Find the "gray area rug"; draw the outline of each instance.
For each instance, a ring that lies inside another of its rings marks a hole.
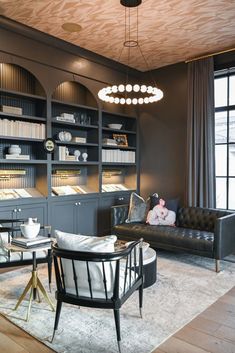
[[[235,285],[235,263],[227,262],[222,262],[222,271],[218,275],[214,271],[214,260],[183,254],[175,254],[160,252],[158,256],[158,276],[157,283],[144,291],[144,318],[140,320],[138,306],[138,293],[134,294],[121,309],[121,321],[122,347],[123,353],[149,353],[169,337],[203,311]],[[0,275],[0,311],[13,322],[49,346],[57,352],[80,353],[117,353],[116,335],[112,310],[105,310],[89,308],[79,308],[69,305],[63,305],[58,331],[52,344],[49,343],[53,330],[54,314],[45,302],[40,303],[34,302],[29,322],[25,322],[27,302],[25,300],[16,312],[12,310],[30,275],[30,268],[26,268]],[[39,276],[47,288],[47,270],[42,265],[39,269]]]

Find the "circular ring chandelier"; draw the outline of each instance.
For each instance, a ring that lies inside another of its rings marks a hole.
[[[126,85],[122,83],[118,85],[108,86],[101,89],[98,93],[99,99],[105,102],[124,105],[125,104],[130,105],[145,104],[157,102],[163,98],[163,91],[156,87],[155,83],[154,81],[154,85],[137,84],[132,84],[128,83],[128,71],[127,74],[127,79]],[[142,0],[120,0],[120,2],[125,8],[125,39],[121,53],[119,59],[120,59],[123,50],[126,46],[129,50],[128,55],[128,63],[127,67],[129,67],[130,48],[137,47],[139,50],[149,71],[148,63],[147,62],[139,45],[138,38],[138,6],[141,4]],[[131,38],[130,17],[130,7],[137,7],[136,39]],[[126,9],[129,8],[128,25],[127,24],[127,18]]]
[[[124,104],[128,105],[133,104],[135,105],[140,104],[145,104],[157,102],[163,98],[163,94],[162,90],[161,90],[156,87],[136,84],[133,85],[129,84],[125,85],[121,83],[119,86],[115,85],[106,87],[101,89],[98,93],[98,97],[105,102],[119,104],[125,105]],[[126,94],[132,93],[131,92],[135,94],[131,98],[126,96]],[[143,96],[139,97],[134,93],[141,93]],[[125,94],[125,97],[120,96],[123,94]]]

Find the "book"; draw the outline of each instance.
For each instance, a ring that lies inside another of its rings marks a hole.
[[[79,143],[86,143],[87,141],[85,137],[73,137],[72,140],[72,142]]]
[[[30,239],[22,237],[13,238],[11,244],[25,248],[30,248],[39,246],[46,245],[52,242],[52,239],[44,236],[37,236],[36,238]]]
[[[58,121],[61,121],[66,122],[75,123],[75,119],[73,118],[69,118],[61,116],[57,116],[54,118]]]
[[[73,186],[73,188],[76,192],[84,194],[88,193],[87,192],[84,187],[83,187],[79,185],[75,185],[77,186]]]
[[[22,108],[18,107],[9,106],[5,105],[0,105],[0,110],[5,113],[11,114],[22,115]]]
[[[14,190],[19,196],[24,198],[25,197],[32,197],[32,195],[28,193],[25,189],[21,188],[23,189],[14,189]]]
[[[13,189],[1,189],[0,194],[0,200],[16,199],[20,197],[19,196]]]
[[[73,188],[72,186],[66,185],[67,186],[62,186],[52,187],[52,191],[57,195],[60,196],[73,194],[77,194],[77,193]]]
[[[13,159],[26,160],[30,160],[30,155],[21,155],[17,154],[19,155],[15,154],[6,154],[5,157],[7,159]]]

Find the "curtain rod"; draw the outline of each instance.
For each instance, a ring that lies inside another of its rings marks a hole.
[[[215,52],[210,54],[204,55],[194,58],[186,60],[185,63],[187,63],[195,61],[206,58],[221,54],[227,53],[230,52],[235,51],[235,47],[233,48],[228,49],[221,51]]]

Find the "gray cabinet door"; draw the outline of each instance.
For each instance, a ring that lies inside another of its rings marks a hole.
[[[17,211],[17,207],[15,206],[10,206],[4,207],[4,206],[0,208],[0,225],[1,223],[1,219],[9,219],[9,220],[17,218],[16,217]]]
[[[60,202],[56,202],[51,204],[51,221],[52,229],[55,230],[55,229],[67,232],[75,233],[76,232],[75,225],[75,202],[73,201],[62,201]]]
[[[98,199],[87,199],[85,200],[77,201],[75,207],[75,215],[76,233],[87,235],[97,235],[97,221],[98,203]]]
[[[47,204],[45,203],[39,203],[41,204],[37,204],[21,205],[16,207],[17,209],[17,218],[21,218],[25,219],[32,218],[37,218],[38,222],[42,225],[46,225],[48,224],[47,213]]]

